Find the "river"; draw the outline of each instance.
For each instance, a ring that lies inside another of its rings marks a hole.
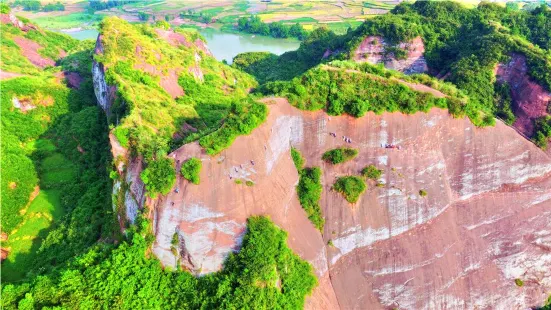
[[[251,34],[228,33],[219,31],[211,28],[207,28],[199,31],[206,40],[208,46],[215,58],[221,61],[226,60],[229,64],[237,54],[247,52],[257,52],[264,51],[273,53],[279,55],[285,52],[295,50],[299,47],[300,42],[292,39],[279,39],[268,37],[251,35]],[[80,40],[91,39],[97,39],[98,31],[94,29],[83,29],[72,31],[60,31]]]

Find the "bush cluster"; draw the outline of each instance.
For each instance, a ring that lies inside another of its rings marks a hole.
[[[373,179],[371,180],[376,180],[380,178],[382,174],[382,170],[381,170],[377,168],[373,165],[369,165],[362,169],[361,174],[364,178]]]
[[[231,145],[237,136],[250,134],[253,130],[266,120],[267,112],[267,107],[263,104],[256,102],[251,99],[238,103],[232,104],[230,112],[225,121],[219,128],[210,134],[203,137],[199,140],[200,145],[204,148],[208,154],[213,155],[218,153]]]
[[[192,183],[198,185],[200,182],[200,172],[202,167],[202,163],[200,159],[193,157],[192,157],[183,164],[180,171],[182,176],[186,179],[190,181]]]
[[[147,162],[147,166],[140,175],[141,179],[145,185],[148,197],[156,198],[158,194],[167,195],[176,182],[176,175],[173,160],[167,157],[160,157],[160,158]]]
[[[347,201],[351,203],[357,202],[361,194],[365,191],[367,187],[363,179],[355,176],[347,176],[338,178],[332,188],[336,191],[342,194]]]
[[[343,163],[350,160],[354,158],[358,155],[358,150],[349,148],[339,148],[331,150],[330,150],[326,152],[322,155],[322,159],[325,161],[329,163],[336,164]]]

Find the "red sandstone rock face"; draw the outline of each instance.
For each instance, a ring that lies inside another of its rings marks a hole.
[[[511,60],[508,64],[499,64],[496,69],[496,76],[498,81],[507,82],[510,86],[512,94],[514,112],[517,118],[513,126],[527,136],[532,136],[534,128],[533,121],[541,116],[548,115],[547,108],[551,103],[551,93],[538,84],[531,80],[527,72],[526,57],[519,54],[513,54]]]
[[[153,251],[165,265],[174,266],[177,261],[170,249],[172,236],[176,231],[183,241],[178,252],[186,261],[185,266],[198,273],[208,273],[219,269],[228,253],[238,248],[245,229],[246,217],[263,213],[288,232],[290,248],[313,265],[320,283],[306,303],[309,309],[515,309],[542,304],[551,287],[551,158],[534,145],[500,122],[493,128],[475,128],[468,119],[454,119],[445,111],[437,109],[408,116],[398,113],[370,114],[358,119],[345,116],[331,117],[322,112],[304,112],[291,107],[282,99],[270,105],[268,121],[248,136],[238,137],[230,148],[215,157],[207,156],[197,144],[188,144],[171,154],[180,164],[193,155],[203,161],[200,185],[193,185],[179,177],[177,181],[178,194],[174,191],[155,202],[154,226],[156,241]],[[323,191],[321,205],[327,221],[323,235],[315,229],[300,206],[295,191],[298,175],[290,157],[290,145],[299,149],[305,158],[307,166],[320,166],[323,172]],[[357,174],[367,164],[374,164],[385,172],[380,180],[385,186],[376,188],[374,181],[354,206],[330,189],[337,176]],[[341,145],[359,149],[359,156],[350,162],[335,166],[321,162],[321,153]],[[252,180],[256,184],[250,187],[236,184],[235,179]],[[381,147],[386,143],[401,145],[401,150]],[[514,284],[516,277],[525,281],[521,289]],[[421,188],[429,194],[425,198],[418,195]],[[340,138],[344,135],[352,139],[351,145]],[[337,133],[337,138],[330,137],[329,132]],[[326,246],[330,239],[334,246]]]
[[[416,37],[412,41],[399,44],[397,47],[406,51],[407,53],[406,59],[398,60],[393,56],[388,54],[385,59],[385,49],[388,45],[382,37],[378,36],[367,36],[361,43],[355,53],[354,59],[357,61],[366,61],[373,64],[384,63],[385,67],[403,72],[407,74],[418,73],[429,71],[423,54],[425,50],[423,42],[420,37]]]

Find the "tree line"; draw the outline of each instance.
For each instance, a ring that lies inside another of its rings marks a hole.
[[[257,16],[253,15],[253,16],[239,18],[237,22],[237,28],[239,31],[267,36],[270,36],[276,38],[288,38],[292,37],[300,40],[304,40],[308,36],[308,32],[298,23],[291,25],[287,25],[280,21],[271,23],[265,23]]]

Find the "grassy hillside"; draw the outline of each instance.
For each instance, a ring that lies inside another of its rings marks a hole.
[[[107,237],[112,235],[113,215],[110,211],[110,184],[106,169],[110,157],[107,136],[107,127],[95,103],[90,82],[83,84],[80,90],[69,89],[52,76],[42,73],[43,77],[18,77],[2,82],[2,230],[8,234],[8,240],[1,245],[9,250],[9,256],[2,264],[2,274],[4,281],[16,281],[38,272],[43,272],[62,264],[68,259],[85,250],[102,236]],[[26,111],[20,110],[13,105],[14,100],[35,107]]]
[[[116,125],[115,134],[124,146],[130,147],[139,153],[151,158],[158,152],[166,152],[171,148],[179,146],[182,142],[196,139],[217,129],[230,112],[231,104],[239,104],[247,95],[248,89],[256,85],[254,80],[245,74],[218,62],[201,48],[202,40],[198,33],[192,30],[179,30],[175,35],[186,42],[179,46],[174,46],[160,37],[159,31],[164,33],[164,29],[157,30],[149,25],[132,25],[118,18],[108,18],[101,23],[103,54],[96,54],[95,59],[107,68],[106,77],[108,84],[116,86],[118,100],[114,103],[111,122]],[[160,84],[160,80],[172,74],[178,77],[171,80],[172,84],[176,84],[184,91],[181,96],[173,99]],[[197,132],[183,130],[185,123],[194,127]]]
[[[66,35],[61,34],[44,30],[31,29],[28,31],[23,31],[11,24],[2,24],[2,30],[0,33],[0,70],[8,72],[30,74],[41,74],[42,70],[33,65],[29,59],[24,56],[23,50],[33,50],[30,47],[17,45],[16,40],[21,38],[29,40],[39,45],[37,52],[41,57],[52,60],[54,62],[58,60],[64,52],[70,51],[78,45],[78,41]]]
[[[318,109],[327,105],[329,113],[340,114],[343,108],[347,113],[358,116],[352,109],[382,111],[401,111],[410,113],[435,106],[446,107],[443,103],[431,103],[424,107],[426,100],[417,100],[420,107],[399,108],[391,103],[379,104],[371,109],[372,103],[353,104],[348,108],[339,106],[345,102],[334,104],[337,98],[330,97],[327,104],[324,96],[331,93],[329,85],[336,74],[316,69],[306,71],[321,63],[352,58],[357,47],[366,36],[382,35],[389,44],[387,48],[399,52],[398,43],[408,41],[420,35],[425,45],[425,57],[432,72],[447,76],[447,81],[460,91],[462,102],[454,101],[453,106],[447,105],[454,115],[466,114],[478,126],[493,125],[495,114],[511,124],[515,119],[510,103],[503,103],[503,92],[495,82],[494,69],[497,64],[507,62],[511,53],[519,53],[526,56],[529,73],[533,79],[545,87],[551,90],[551,55],[550,48],[551,10],[545,6],[529,11],[512,10],[495,4],[482,3],[472,10],[454,2],[438,2],[421,1],[413,3],[403,3],[395,7],[390,13],[367,20],[355,30],[339,37],[328,30],[318,29],[296,51],[277,56],[266,53],[247,53],[236,56],[234,66],[254,75],[261,83],[293,80],[289,83],[268,85],[269,93],[288,94],[297,107]],[[342,97],[353,84],[345,85],[344,81],[351,78],[350,69],[359,70],[353,65],[347,63],[335,82],[339,88],[334,88],[337,97]],[[392,90],[391,95],[407,92],[402,86]],[[419,78],[422,83],[429,82],[430,78],[426,77]],[[395,82],[385,83],[385,92]],[[365,75],[360,77],[360,83],[367,83]],[[369,85],[381,83],[370,78]],[[313,106],[307,102],[322,99]],[[331,52],[330,57],[323,57],[326,50]],[[369,73],[377,73],[378,69],[368,69]],[[431,87],[440,83],[433,79]],[[290,86],[300,84],[306,88]],[[381,88],[377,86],[375,91],[376,95]],[[406,103],[412,100],[404,97]]]

